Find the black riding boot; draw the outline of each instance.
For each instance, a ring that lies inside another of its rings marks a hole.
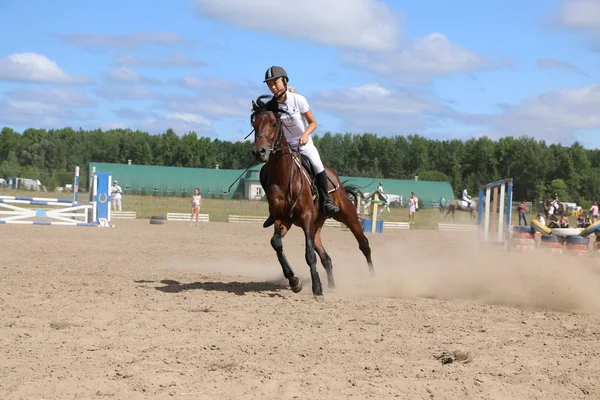
[[[316,175],[316,183],[319,190],[323,208],[327,216],[330,217],[334,214],[340,211],[339,208],[335,202],[329,198],[328,191],[328,179],[325,171],[323,171]]]
[[[266,196],[267,175],[266,169],[266,165],[263,165],[259,174],[259,179],[262,187],[265,194]],[[269,216],[265,222],[263,223],[263,227],[266,228],[274,224],[275,220],[275,218],[271,215],[271,211],[269,206]]]

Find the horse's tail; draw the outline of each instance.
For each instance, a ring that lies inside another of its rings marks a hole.
[[[358,200],[358,199],[363,197],[363,193],[357,185],[349,184],[345,185],[347,184],[342,183],[343,187],[346,192],[354,197],[354,199],[348,198],[356,204]]]

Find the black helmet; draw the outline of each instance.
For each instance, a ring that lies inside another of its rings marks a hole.
[[[275,79],[280,77],[284,79],[284,83],[287,83],[289,80],[288,76],[286,72],[282,67],[278,66],[271,66],[265,73],[265,78],[264,82],[266,83],[269,80]]]
[[[380,180],[379,185],[383,185],[383,182],[381,181]]]

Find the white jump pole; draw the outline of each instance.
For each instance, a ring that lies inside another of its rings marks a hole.
[[[487,187],[489,188],[486,188],[485,203],[484,228],[484,241],[488,240],[489,233],[490,217],[490,206],[491,188]]]
[[[74,178],[73,191],[73,204],[76,205],[78,204],[79,181],[80,168],[81,167],[77,166],[75,168]]]
[[[497,238],[498,242],[502,242],[503,240],[504,215],[504,208],[505,202],[504,204],[505,196],[505,184],[501,184],[500,187],[499,217],[498,220],[498,233]]]

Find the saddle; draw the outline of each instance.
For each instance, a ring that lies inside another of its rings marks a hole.
[[[294,156],[293,159],[302,170],[308,180],[310,184],[311,194],[315,200],[318,196],[318,189],[316,183],[316,175],[314,166],[308,157],[304,156],[298,152],[293,152]],[[266,181],[266,164],[260,169],[260,179]],[[336,191],[339,187],[336,181],[332,180],[332,179],[328,172],[327,175],[328,181],[332,183],[334,187],[333,191]]]
[[[316,185],[315,180],[316,174],[314,166],[309,158],[305,156],[298,152],[294,154],[300,159],[301,166],[307,174],[308,179],[310,183],[311,193],[314,197],[318,195],[318,189]],[[334,187],[333,191],[337,190],[338,186],[334,180],[333,181],[327,172],[328,181],[332,183]]]
[[[465,208],[465,209],[469,207],[469,203],[466,201],[461,199],[460,201],[460,205]],[[471,201],[471,206],[473,205],[473,201]]]

